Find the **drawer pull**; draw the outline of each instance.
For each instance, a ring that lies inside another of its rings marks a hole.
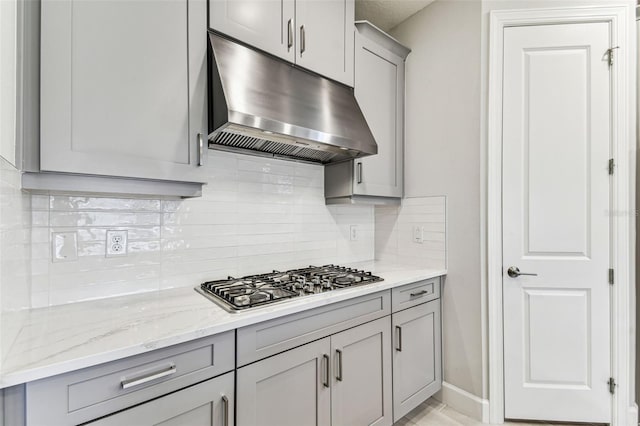
[[[203,166],[204,164],[205,150],[203,136],[200,132],[197,136],[198,142],[198,161],[197,165],[199,166]]]
[[[223,412],[223,425],[225,426],[229,426],[229,400],[227,396],[223,394],[222,398]]]
[[[429,293],[429,291],[427,290],[421,290],[421,291],[413,293],[410,293],[411,298],[412,297],[416,297],[424,295]]]
[[[330,376],[329,367],[329,357],[327,354],[323,354],[323,363],[324,377],[323,386],[327,388],[329,387],[329,374]]]
[[[133,379],[122,380],[121,383],[122,389],[128,389],[151,381],[174,374],[175,374],[177,370],[175,365],[171,365],[164,370],[157,372],[152,373],[139,378]]]

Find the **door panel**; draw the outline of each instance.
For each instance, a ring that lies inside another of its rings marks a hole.
[[[210,26],[214,29],[281,58],[294,62],[295,58],[295,4],[294,0],[215,0],[209,2]],[[288,25],[291,25],[292,37],[289,41]]]
[[[378,196],[403,197],[402,174],[402,146],[403,130],[402,99],[404,92],[404,60],[362,36],[356,35],[355,85],[354,90],[356,98],[369,126],[378,146],[378,154],[353,161],[355,178],[353,190],[355,194]]]
[[[333,426],[372,425],[380,426],[393,424],[392,403],[390,344],[390,316],[382,318],[331,336],[332,353],[334,358],[333,368],[331,404]]]
[[[296,5],[296,24],[295,28],[296,46],[296,64],[320,74],[348,85],[353,86],[353,79],[354,18],[354,0],[297,0]]]
[[[564,421],[610,422],[610,400],[607,382],[610,376],[609,283],[609,177],[607,167],[610,154],[610,78],[606,53],[609,46],[609,25],[604,23],[509,27],[504,33],[503,130],[503,267],[505,386],[505,414],[506,418]],[[538,276],[511,277],[505,272],[513,266]]]
[[[206,63],[206,38],[188,37],[190,27],[206,28],[206,3],[200,0],[159,2],[139,0],[108,1],[104,0],[61,0],[42,3],[41,82],[41,170],[48,171],[172,180],[194,180],[197,157],[195,146],[198,132],[206,135],[206,121],[189,120],[190,107],[201,116],[206,115],[206,104],[192,105],[190,95],[196,88],[203,91],[203,70]]]
[[[330,338],[324,338],[238,369],[237,396],[237,426],[271,426],[330,425],[330,389],[327,379],[329,364],[325,356],[330,352]]]
[[[441,365],[441,345],[440,300],[438,299],[393,314],[394,345],[393,354],[393,378],[394,420],[398,421],[410,411],[441,389],[442,378]]]

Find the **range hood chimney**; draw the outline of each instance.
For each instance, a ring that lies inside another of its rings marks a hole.
[[[297,67],[285,61],[231,40],[209,30],[210,51],[209,78],[210,101],[209,114],[209,147],[325,164],[347,160],[377,153],[377,145],[354,96],[353,89]]]

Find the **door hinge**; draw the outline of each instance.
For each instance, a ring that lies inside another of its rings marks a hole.
[[[615,388],[617,385],[614,378],[610,378],[608,382],[607,383],[609,386],[609,391],[611,394],[615,394]]]
[[[610,158],[608,164],[608,169],[609,175],[613,175],[615,166],[615,163],[613,158]]]
[[[619,49],[619,46],[615,46],[617,47],[612,47],[608,49],[607,50],[608,61],[609,67],[613,66],[614,62],[614,51],[615,49]]]
[[[614,269],[612,268],[611,267],[608,271],[608,278],[609,284],[613,285],[615,281],[614,280]]]

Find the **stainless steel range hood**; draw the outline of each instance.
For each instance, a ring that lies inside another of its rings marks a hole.
[[[209,147],[321,163],[332,163],[377,153],[377,145],[354,96],[353,89],[299,68],[289,63],[230,40],[210,30],[210,69]]]

